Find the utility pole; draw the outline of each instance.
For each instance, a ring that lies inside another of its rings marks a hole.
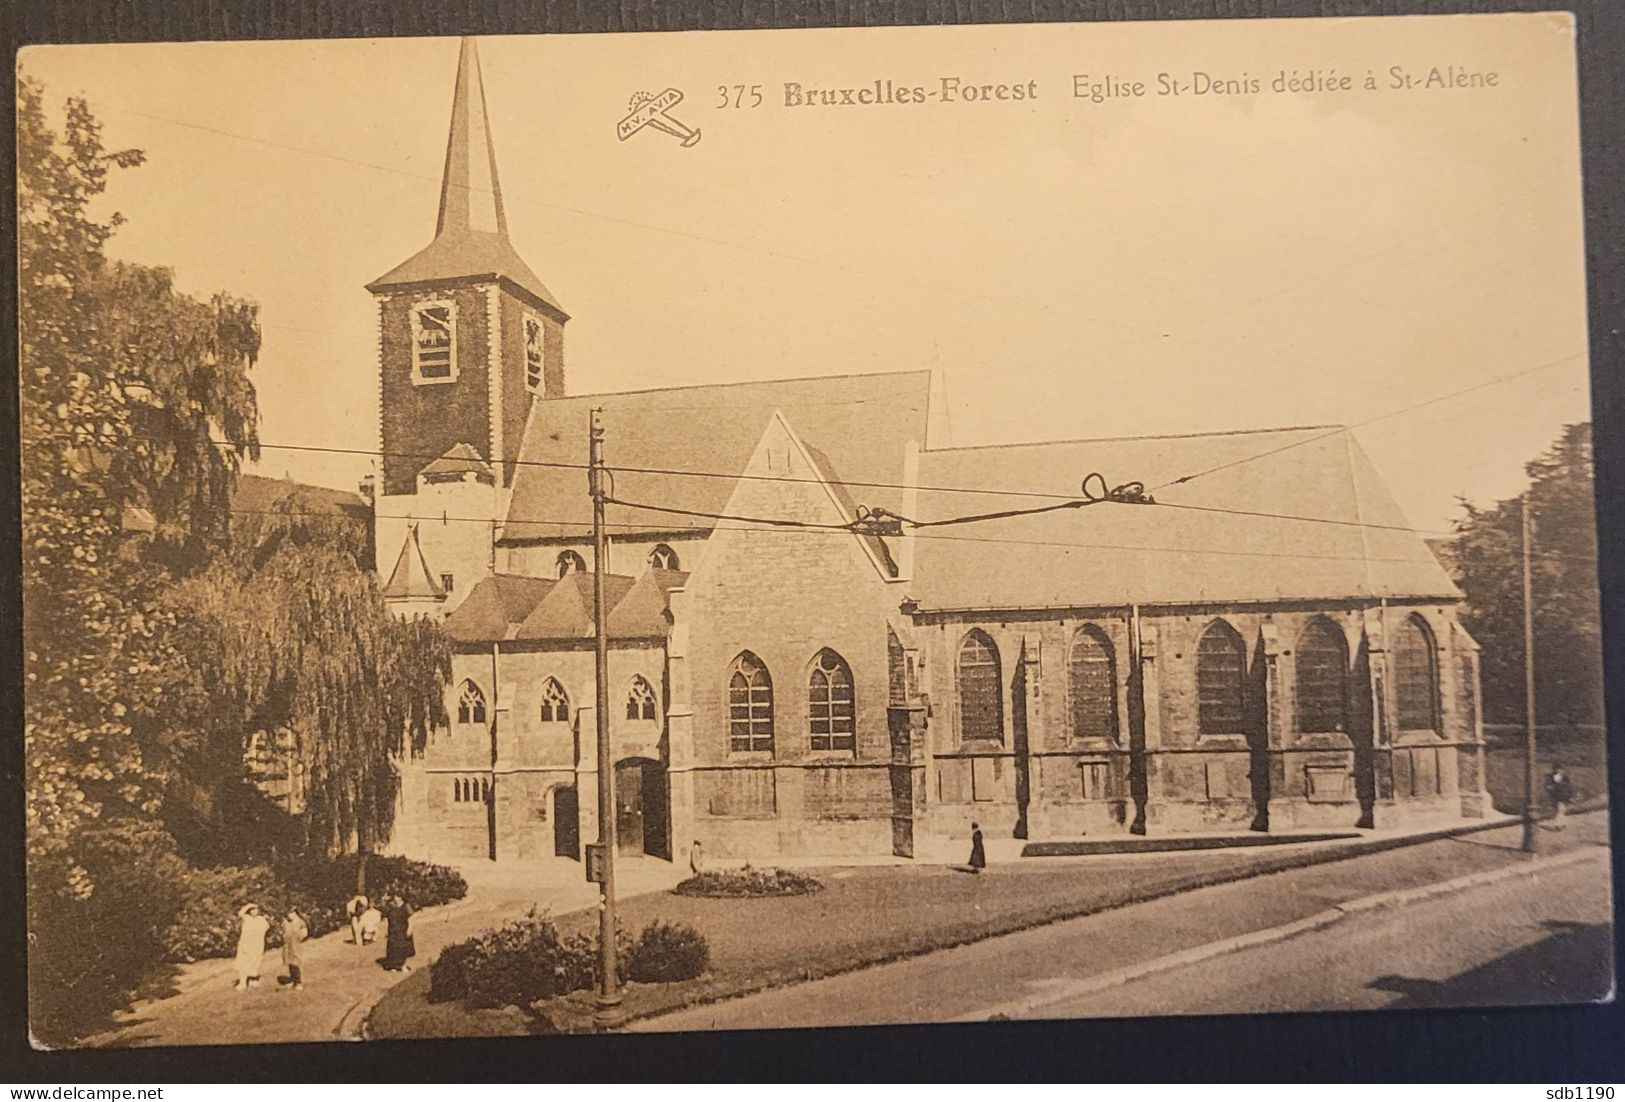
[[[1533,644],[1532,573],[1531,569],[1532,525],[1530,514],[1530,493],[1526,489],[1521,496],[1520,512],[1522,553],[1521,559],[1523,614],[1525,702],[1525,783],[1522,840],[1522,851],[1533,854],[1536,850],[1535,807],[1537,781],[1536,770],[1536,711]]]
[[[594,1017],[595,1028],[603,1032],[621,1025],[623,1018],[617,963],[614,869],[615,833],[614,777],[609,725],[608,656],[606,627],[605,584],[607,550],[604,526],[605,493],[601,409],[592,410],[589,431],[589,486],[593,502],[594,584],[594,611],[599,840],[596,863],[589,858],[589,877],[596,871],[600,890],[599,959],[600,978]]]

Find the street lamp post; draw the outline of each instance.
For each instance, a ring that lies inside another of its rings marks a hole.
[[[1527,489],[1520,497],[1521,540],[1525,702],[1524,793],[1522,848],[1528,854],[1536,851],[1535,804],[1537,783],[1536,770],[1536,711],[1534,671],[1531,550],[1532,546],[1532,523],[1530,515],[1530,495]]]
[[[615,830],[614,779],[608,715],[609,701],[605,585],[607,546],[604,528],[605,489],[602,450],[604,435],[600,409],[592,410],[589,434],[589,482],[593,503],[594,577],[594,610],[599,837],[597,870],[600,889],[599,964],[600,977],[594,1016],[594,1027],[602,1032],[617,1027],[624,1021],[617,968],[614,868]]]

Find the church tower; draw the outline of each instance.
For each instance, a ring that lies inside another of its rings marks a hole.
[[[564,395],[563,330],[569,316],[511,245],[475,42],[462,39],[435,235],[425,248],[368,285],[379,310],[382,438],[381,492],[386,495],[413,494],[422,468],[458,445],[465,445],[491,464],[500,486],[509,486],[531,402]]]
[[[503,514],[531,404],[564,394],[563,331],[569,316],[510,243],[476,44],[464,37],[460,49],[434,238],[419,252],[367,285],[377,305],[382,456],[376,496],[378,568],[389,579],[383,593],[403,613],[450,611],[479,577],[490,572],[493,533]]]

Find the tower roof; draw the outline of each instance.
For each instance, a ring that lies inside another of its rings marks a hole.
[[[563,309],[510,243],[475,39],[465,36],[461,41],[435,237],[423,250],[367,285],[370,291],[441,281],[484,277],[509,281],[564,317]]]
[[[381,590],[381,596],[387,600],[423,599],[434,600],[444,600],[445,590],[434,580],[419,544],[417,524],[412,524],[409,529],[394,567],[388,580]]]

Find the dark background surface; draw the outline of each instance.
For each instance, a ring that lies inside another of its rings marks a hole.
[[[1348,1081],[1591,1083],[1625,1080],[1625,1012],[1618,1003],[1532,1010],[1435,1011],[961,1025],[742,1033],[36,1053],[27,1045],[25,1011],[20,595],[14,350],[0,376],[0,1083],[40,1086],[98,1083],[348,1081],[791,1080]],[[34,43],[500,34],[1078,21],[1313,17],[1571,9],[1578,21],[1590,331],[1609,715],[1625,714],[1625,309],[1625,5],[1613,0],[1487,3],[1344,0],[1027,0],[898,0],[869,3],[804,0],[626,0],[620,5],[532,0],[10,0],[0,11],[9,51]],[[0,214],[6,249],[0,310],[5,349],[15,350],[15,207],[9,193]],[[14,181],[14,104],[3,131],[4,179]],[[1614,737],[1613,797],[1625,791],[1625,753]],[[1615,882],[1620,883],[1621,823],[1613,823]]]

